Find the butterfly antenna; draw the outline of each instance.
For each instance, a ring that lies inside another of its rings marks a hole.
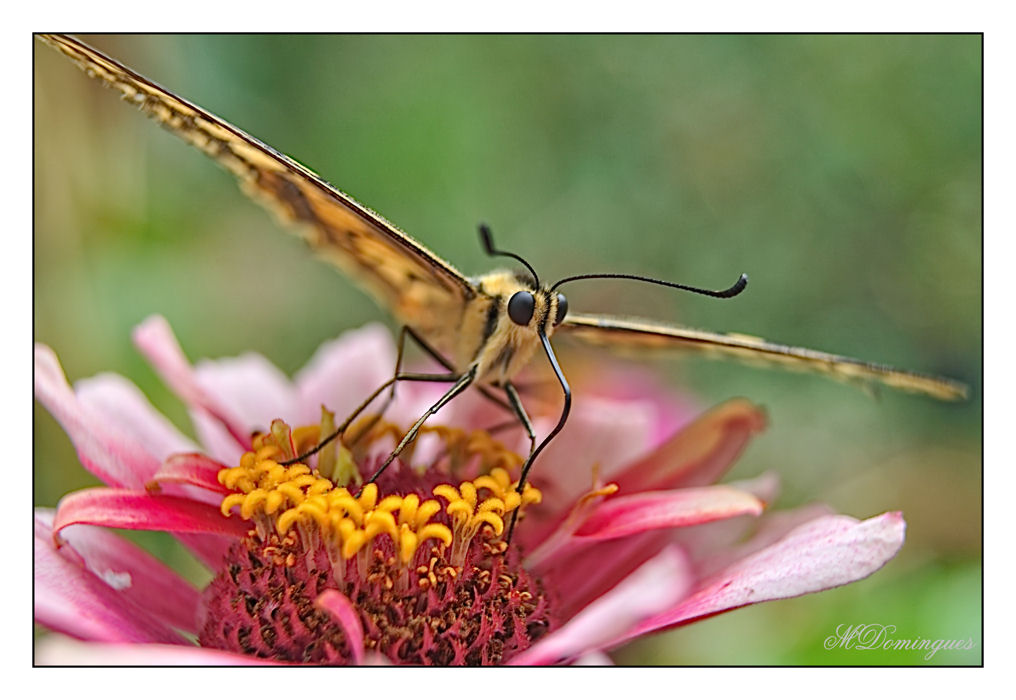
[[[490,228],[485,224],[481,223],[479,226],[479,231],[486,253],[492,257],[497,256],[504,256],[512,258],[523,264],[532,275],[537,289],[540,285],[538,276],[533,267],[524,259],[518,255],[510,252],[499,250],[494,247],[493,237]]]
[[[692,292],[703,295],[718,298],[730,298],[738,295],[746,288],[748,281],[748,276],[742,273],[737,281],[729,288],[722,290],[711,290],[695,287],[680,284],[639,275],[614,273],[603,273],[601,274],[587,274],[568,277],[558,281],[551,287],[551,291],[566,283],[578,280],[591,279],[630,279]]]

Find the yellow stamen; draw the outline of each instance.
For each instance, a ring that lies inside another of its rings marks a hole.
[[[390,561],[404,567],[411,567],[424,542],[434,539],[439,547],[452,547],[451,564],[461,566],[470,543],[478,533],[488,540],[503,535],[507,517],[518,508],[541,501],[540,491],[528,485],[520,495],[507,469],[500,465],[476,479],[435,486],[432,493],[447,505],[434,498],[422,499],[418,494],[380,496],[376,483],[366,484],[357,496],[306,464],[281,465],[290,453],[297,453],[316,441],[321,431],[316,425],[292,431],[284,422],[274,421],[271,432],[253,438],[254,450],[243,455],[238,466],[219,471],[218,482],[235,493],[226,494],[219,508],[227,518],[237,506],[240,517],[253,522],[257,536],[266,539],[273,529],[285,538],[294,528],[307,550],[307,563],[313,565],[315,548],[324,545],[331,563],[344,571],[345,561],[355,557],[364,572],[372,560],[368,546],[377,538],[385,534],[396,551]],[[436,425],[432,431],[448,440],[449,448],[466,446],[465,432]],[[468,449],[475,453],[495,443],[477,433],[470,434]],[[429,585],[436,585],[435,573],[430,569],[420,573]],[[395,580],[399,586],[404,585],[412,568],[407,568]],[[432,521],[443,509],[451,526]],[[371,433],[391,432],[383,422],[371,427]]]
[[[441,510],[441,506],[439,502],[433,499],[429,499],[421,504],[417,510],[413,524],[417,528],[422,528],[435,515]],[[401,519],[401,510],[400,517]]]
[[[445,525],[438,523],[431,523],[417,529],[418,542],[422,544],[425,540],[432,539],[436,539],[442,542],[446,546],[452,545],[452,531]]]
[[[505,516],[523,505],[539,502],[543,495],[528,484],[520,497],[517,491],[518,482],[511,486],[509,473],[503,469],[494,469],[491,474],[478,477],[472,481],[463,482],[456,488],[448,484],[437,485],[433,490],[434,494],[448,501],[445,511],[451,520],[454,532],[454,541],[452,547],[452,564],[462,565],[470,542],[485,525],[488,536],[498,537],[503,533]],[[478,493],[481,488],[496,494],[477,503]]]
[[[391,512],[400,508],[403,503],[403,497],[396,495],[390,495],[381,500],[374,508],[380,511]]]
[[[367,513],[364,520],[364,529],[370,539],[372,539],[377,535],[383,533],[389,534],[393,540],[397,540],[398,536],[398,528],[394,518],[390,513],[383,511],[375,510]]]
[[[407,523],[414,521],[416,516],[419,505],[419,497],[415,494],[410,494],[403,498],[399,506],[399,522],[400,526]]]
[[[496,536],[502,534],[504,527],[504,523],[502,518],[493,512],[487,511],[477,513],[470,524],[478,528],[479,524],[486,523],[492,526]]]
[[[220,510],[224,516],[229,517],[234,506],[242,504],[245,498],[244,494],[235,493],[237,494],[230,494],[225,497],[220,507]]]
[[[365,510],[369,510],[373,508],[377,501],[378,491],[377,485],[374,483],[369,483],[363,487],[362,491],[357,500]]]
[[[245,519],[251,519],[259,506],[267,500],[269,493],[261,489],[256,489],[245,496],[242,504],[240,514]]]

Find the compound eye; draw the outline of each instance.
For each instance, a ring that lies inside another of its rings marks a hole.
[[[568,303],[566,297],[562,294],[558,293],[557,296],[557,308],[554,326],[560,325],[565,318],[568,310]]]
[[[522,326],[527,326],[531,320],[533,316],[535,308],[535,300],[533,294],[528,291],[519,291],[512,295],[508,303],[508,314],[510,319],[516,324]]]

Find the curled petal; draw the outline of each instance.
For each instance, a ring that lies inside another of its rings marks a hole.
[[[512,665],[544,665],[562,662],[604,649],[616,638],[624,635],[648,617],[671,607],[687,593],[693,579],[686,559],[678,547],[669,547],[647,562],[607,593],[578,613],[567,623],[512,660]]]
[[[151,480],[159,485],[169,483],[188,484],[222,494],[230,493],[231,491],[218,482],[218,472],[228,466],[200,453],[173,454],[164,461]]]
[[[763,410],[744,399],[733,399],[713,408],[690,425],[685,427],[654,451],[630,464],[612,480],[619,484],[622,493],[705,485],[717,482],[743,450],[752,436],[765,428],[766,420]]]
[[[53,526],[54,534],[71,525],[84,524],[129,529],[164,531],[179,533],[199,533],[240,536],[245,534],[247,527],[240,519],[223,517],[216,506],[197,502],[184,498],[123,490],[96,488],[75,492],[63,498],[59,503]]]
[[[575,537],[597,540],[617,539],[650,530],[691,526],[746,514],[760,515],[764,508],[764,503],[751,493],[726,486],[713,486],[669,491],[639,493],[629,496],[616,497],[599,504],[590,516],[575,533]]]
[[[828,516],[815,519],[795,529],[779,541],[729,566],[703,582],[692,594],[675,606],[642,622],[617,639],[616,643],[653,631],[685,623],[695,619],[758,602],[793,597],[842,585],[864,578],[880,568],[898,552],[904,541],[905,522],[899,512],[891,512],[863,521],[844,516]]]
[[[47,522],[48,517],[45,513],[35,518],[34,547],[34,616],[36,621],[46,627],[85,640],[132,643],[151,642],[182,644],[183,640],[162,621],[124,596],[122,592],[86,568],[80,558],[56,549],[53,542],[53,532]]]
[[[60,535],[66,544],[61,549],[62,554],[76,553],[86,568],[126,598],[170,625],[187,632],[196,633],[199,593],[193,586],[153,556],[109,530],[90,526],[77,526],[65,529]],[[53,510],[37,509],[35,516],[37,525],[50,531],[53,519]]]
[[[333,620],[342,627],[351,650],[354,665],[362,665],[364,661],[364,654],[363,631],[359,616],[349,599],[337,590],[329,589],[318,596],[315,604],[331,616]]]

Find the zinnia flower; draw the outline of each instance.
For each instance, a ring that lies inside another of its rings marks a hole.
[[[479,397],[462,396],[435,416],[418,441],[371,486],[360,482],[392,448],[392,438],[431,403],[439,386],[403,384],[384,418],[353,424],[344,439],[302,463],[290,463],[391,375],[395,352],[387,331],[373,325],[326,343],[292,382],[257,354],[190,366],[164,319],[155,317],[138,327],[134,341],[189,409],[201,448],[177,430],[125,378],[105,374],[69,386],[52,350],[36,345],[35,393],[68,432],[83,465],[108,486],[68,494],[54,510],[37,508],[35,519],[35,618],[40,624],[83,643],[56,636],[41,644],[40,663],[238,664],[259,662],[437,664],[609,663],[606,652],[634,638],[750,604],[822,590],[864,578],[885,564],[902,546],[905,524],[898,512],[859,521],[816,505],[776,514],[763,513],[776,494],[776,478],[769,474],[741,483],[716,484],[765,421],[761,410],[744,399],[731,400],[693,419],[689,407],[625,376],[626,393],[612,391],[609,377],[578,395],[570,423],[540,459],[522,495],[513,481],[525,442],[513,432],[486,431],[504,416]],[[159,530],[175,534],[214,574],[203,592],[135,545],[104,528]],[[507,524],[521,512],[510,544]]]

